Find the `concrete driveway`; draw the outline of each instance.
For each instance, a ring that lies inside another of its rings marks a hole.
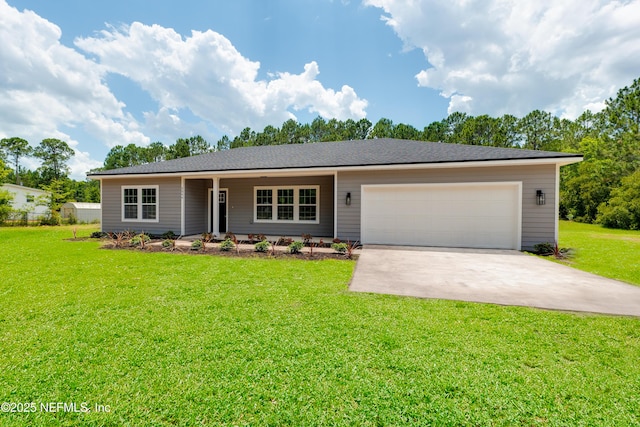
[[[360,254],[350,286],[351,291],[389,294],[427,298],[432,298],[535,307],[549,309],[640,316],[640,287],[584,272],[516,251],[502,250],[366,246]]]

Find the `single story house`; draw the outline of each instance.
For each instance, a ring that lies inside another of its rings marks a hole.
[[[0,188],[7,190],[13,195],[12,205],[12,209],[17,212],[23,212],[27,220],[34,220],[49,213],[49,209],[48,204],[50,196],[49,192],[39,189],[12,184],[2,184]]]
[[[89,223],[94,222],[99,222],[101,218],[101,203],[72,202],[67,202],[61,206],[61,218],[68,219],[74,216],[78,222],[82,222]]]
[[[169,230],[181,235],[197,234],[207,231],[219,236],[231,231],[237,234],[262,234],[297,237],[302,234],[370,244],[529,249],[539,242],[556,242],[558,234],[558,206],[559,170],[561,166],[581,161],[583,156],[577,154],[388,139],[365,140],[238,148],[167,161],[92,173],[90,177],[101,181],[102,230],[107,232],[128,229],[160,234]]]

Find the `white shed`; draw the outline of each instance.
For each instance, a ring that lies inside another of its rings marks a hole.
[[[72,215],[76,218],[78,222],[84,222],[89,223],[101,220],[101,203],[70,202],[64,203],[61,208],[61,217],[68,220]]]

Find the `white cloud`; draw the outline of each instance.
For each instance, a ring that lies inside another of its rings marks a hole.
[[[135,121],[123,112],[124,105],[118,101],[103,81],[104,72],[103,68],[76,51],[60,43],[61,31],[59,27],[28,10],[21,12],[0,0],[0,89],[3,95],[0,99],[0,136],[20,136],[30,141],[33,146],[46,137],[64,139],[76,150],[79,142],[72,140],[63,129],[67,128],[82,127],[85,132],[107,144],[114,145],[123,141],[142,143],[149,141],[137,128]],[[70,162],[73,178],[84,178],[84,172],[98,163],[85,152],[76,151],[76,158]]]
[[[148,125],[155,126],[157,116],[187,108],[196,116],[225,132],[236,133],[248,126],[258,130],[268,124],[278,124],[295,117],[294,111],[307,110],[328,117],[360,119],[366,115],[367,100],[360,99],[351,87],[343,86],[339,92],[323,86],[317,79],[319,72],[318,65],[314,62],[306,64],[301,74],[279,73],[270,76],[270,81],[258,80],[259,63],[246,58],[222,35],[210,30],[203,32],[193,30],[191,36],[184,38],[171,28],[134,22],[129,26],[118,29],[110,27],[94,37],[76,39],[75,44],[80,48],[98,57],[102,66],[110,72],[121,74],[140,84],[159,104],[159,114],[147,113]]]
[[[475,114],[525,114],[534,109],[542,109],[571,118],[588,108],[595,110],[603,107],[603,100],[614,95],[617,89],[632,83],[640,68],[640,1],[567,0],[563,1],[544,0],[533,2],[510,0],[464,1],[437,0],[363,0],[364,4],[381,8],[385,13],[382,19],[397,33],[407,48],[420,48],[424,53],[431,67],[416,73],[418,85],[440,90],[442,96],[450,99],[449,112],[463,111]]]

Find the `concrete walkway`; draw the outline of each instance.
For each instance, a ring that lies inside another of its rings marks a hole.
[[[503,250],[366,246],[361,252],[350,287],[352,291],[455,300],[535,307],[547,309],[589,312],[622,315],[640,316],[640,287],[588,273],[515,251]]]

